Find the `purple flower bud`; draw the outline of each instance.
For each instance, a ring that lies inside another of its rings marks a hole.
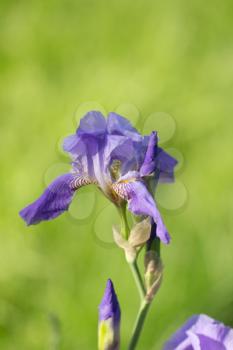
[[[206,315],[194,315],[178,330],[164,346],[163,350],[233,350],[233,329],[230,328]]]
[[[108,279],[103,298],[99,307],[99,320],[106,320],[110,318],[113,318],[115,322],[119,323],[120,317],[120,309],[116,294],[114,288],[113,284],[111,280],[112,279]]]
[[[99,307],[99,328],[98,332],[99,338],[99,343],[98,350],[118,350],[120,343],[120,308],[114,288],[112,281],[108,279],[106,287],[103,298]]]

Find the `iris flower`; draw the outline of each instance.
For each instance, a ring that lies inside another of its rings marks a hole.
[[[233,350],[233,329],[230,328],[206,315],[201,315],[195,315],[190,318],[172,337],[164,346],[163,350]]]
[[[25,220],[28,225],[36,224],[42,221],[54,219],[68,209],[76,191],[83,186],[94,184],[118,207],[123,207],[127,202],[129,211],[136,215],[151,217],[157,226],[157,235],[164,243],[168,243],[170,238],[161,216],[156,205],[150,185],[155,179],[161,182],[171,182],[174,178],[174,168],[177,161],[158,146],[157,133],[153,131],[150,136],[143,136],[133,127],[127,119],[113,112],[109,113],[107,120],[99,111],[89,111],[81,120],[76,133],[66,138],[63,147],[65,151],[69,153],[72,159],[72,167],[70,173],[64,174],[55,179],[38,199],[20,212],[21,217]]]

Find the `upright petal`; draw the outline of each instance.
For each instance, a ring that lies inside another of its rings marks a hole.
[[[117,162],[119,170],[118,168],[119,175],[124,174],[126,169],[128,170],[129,166],[135,167],[136,169],[137,163],[137,156],[133,141],[129,138],[125,136],[119,135],[107,135],[106,145],[104,151],[104,166],[105,170],[109,169],[111,174],[112,165]]]
[[[80,124],[78,129],[77,130],[77,134],[80,135],[86,135],[99,136],[106,133],[106,120],[100,111],[90,111],[80,120]]]
[[[76,134],[68,136],[64,139],[63,146],[64,151],[70,153],[74,160],[75,159],[78,158],[77,157],[85,155],[86,151],[86,147],[81,137],[80,137]]]
[[[156,171],[158,171],[159,179],[160,182],[170,182],[174,181],[174,169],[177,164],[177,160],[175,159],[162,149],[163,148],[158,147],[158,139],[157,134],[154,130],[150,136],[147,149],[143,163],[140,169],[140,176],[147,176],[151,174]]]
[[[173,182],[174,180],[174,169],[178,162],[176,159],[171,156],[161,148],[158,148],[157,154],[156,157],[156,165],[159,171],[159,181],[162,182]]]
[[[84,185],[91,183],[91,180],[79,175],[69,174],[64,174],[53,181],[44,192],[37,200],[20,211],[20,215],[28,225],[36,224],[41,221],[50,220],[55,218],[67,210],[72,200],[75,190]]]
[[[107,164],[111,163],[111,160],[117,159],[118,160],[123,161],[121,162],[131,159],[134,155],[134,149],[132,140],[124,136],[120,135],[107,135],[106,143],[104,153],[106,165]]]
[[[142,140],[142,137],[138,132],[131,124],[127,119],[113,112],[110,112],[108,116],[107,123],[107,129],[109,134],[126,136],[130,138],[134,141],[138,141]]]
[[[170,240],[170,237],[164,224],[161,216],[155,202],[153,198],[142,181],[138,180],[135,175],[135,177],[128,180],[121,178],[118,182],[113,184],[113,188],[118,195],[124,199],[128,201],[128,209],[136,215],[147,215],[153,218],[153,219],[157,225],[157,229],[156,233],[163,243],[167,244]]]
[[[90,111],[80,120],[80,124],[76,132],[76,134],[66,137],[63,144],[63,149],[67,152],[71,153],[73,157],[83,156],[87,155],[91,156],[95,154],[99,151],[99,142],[103,147],[106,134],[106,120],[100,112],[96,111]]]
[[[140,175],[143,176],[147,176],[154,172],[156,168],[156,162],[157,146],[158,140],[157,136],[157,132],[153,131],[150,136],[147,149],[143,163],[140,169]]]
[[[70,153],[73,159],[77,164],[82,173],[88,174],[91,178],[95,178],[99,183],[99,184],[104,190],[106,181],[103,173],[104,167],[104,150],[107,138],[107,134],[106,121],[104,117],[100,112],[96,111],[91,111],[86,114],[81,120],[78,128],[75,135],[72,135],[66,138],[63,145],[64,150]]]

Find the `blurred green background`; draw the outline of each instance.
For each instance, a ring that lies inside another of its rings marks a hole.
[[[97,342],[97,307],[101,299],[107,278],[111,277],[114,281],[122,309],[122,349],[126,348],[138,306],[138,299],[131,276],[121,251],[112,245],[111,224],[117,220],[114,211],[92,187],[81,190],[70,211],[53,221],[27,228],[18,215],[19,210],[39,196],[49,180],[67,167],[68,159],[61,151],[60,139],[73,132],[84,109],[95,107],[108,111],[121,110],[140,130],[159,129],[164,148],[171,148],[181,161],[177,174],[178,185],[163,186],[159,189],[160,207],[172,237],[172,243],[163,249],[165,272],[164,282],[150,312],[138,349],[160,349],[165,339],[192,314],[202,312],[233,326],[233,194],[232,136],[233,54],[233,5],[232,1],[150,1],[91,1],[87,0],[5,1],[0,2],[0,34],[1,46],[0,67],[1,143],[0,202],[0,348],[6,350],[56,350],[56,332],[61,334],[59,349],[95,349]]]

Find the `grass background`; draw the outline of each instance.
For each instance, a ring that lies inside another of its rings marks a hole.
[[[59,349],[95,349],[97,341],[97,310],[107,277],[111,277],[114,281],[122,309],[122,349],[126,348],[138,304],[132,279],[120,251],[111,244],[111,224],[115,217],[106,200],[88,188],[82,190],[70,212],[51,222],[28,228],[18,216],[18,211],[40,194],[48,181],[67,166],[68,159],[59,148],[61,138],[74,131],[83,110],[96,106],[109,111],[119,109],[141,129],[159,129],[166,140],[162,145],[166,148],[173,147],[182,163],[177,171],[178,187],[164,186],[160,192],[161,210],[172,237],[172,245],[163,248],[165,271],[164,283],[152,307],[138,349],[160,349],[165,339],[192,314],[203,312],[233,326],[233,253],[233,195],[232,137],[233,51],[233,3],[227,0],[223,2],[191,0],[137,1],[126,0],[110,1],[69,0],[27,1],[1,0],[0,39],[1,44],[0,67],[1,80],[0,89],[1,120],[0,137],[1,152],[0,197],[0,348],[6,350],[34,350],[55,349],[56,322],[51,322],[51,315],[59,319],[61,339]],[[159,115],[147,116],[158,112],[167,113]]]

